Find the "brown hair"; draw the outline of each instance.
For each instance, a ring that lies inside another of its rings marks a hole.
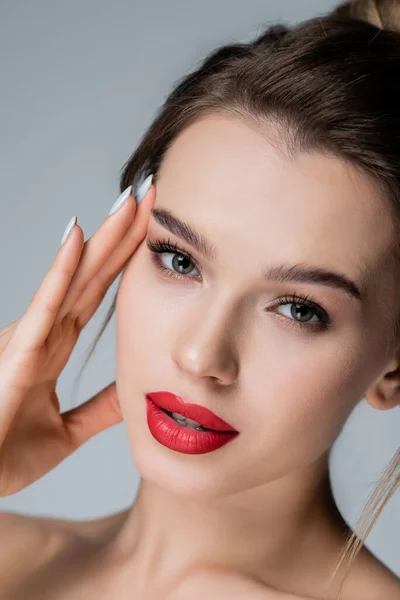
[[[400,6],[397,0],[354,0],[340,5],[329,14],[305,21],[293,27],[277,24],[270,26],[252,42],[221,46],[208,55],[195,70],[181,79],[167,98],[134,152],[123,167],[120,182],[121,191],[132,183],[136,190],[139,183],[152,172],[154,184],[163,158],[172,142],[183,129],[200,117],[213,113],[230,115],[263,128],[274,128],[276,139],[290,155],[316,150],[348,161],[374,179],[400,233],[400,87],[398,81],[400,70]],[[400,450],[398,450],[365,505],[355,528],[347,540],[333,577],[344,559],[349,558],[347,573],[381,511],[400,483]],[[118,290],[106,318],[81,370],[81,375],[115,309]],[[393,297],[393,321],[389,338],[397,343],[400,337],[400,317]],[[395,243],[392,254],[393,266],[399,266],[399,246]]]

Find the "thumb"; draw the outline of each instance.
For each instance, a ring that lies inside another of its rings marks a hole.
[[[123,421],[115,381],[110,384],[101,390],[83,404],[75,408],[61,414],[70,441],[74,450],[80,446],[93,436],[110,427]]]

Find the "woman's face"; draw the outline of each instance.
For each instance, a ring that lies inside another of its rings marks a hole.
[[[394,237],[393,225],[371,180],[348,164],[319,154],[301,154],[293,161],[283,154],[255,127],[227,116],[205,116],[184,130],[169,149],[157,177],[155,209],[162,209],[196,229],[213,248],[216,257],[208,258],[150,217],[147,236],[123,271],[117,302],[117,388],[134,460],[142,477],[174,492],[199,497],[231,494],[266,483],[302,468],[319,458],[333,443],[345,421],[372,380],[380,373],[391,313],[385,285],[387,258]],[[240,432],[235,439],[216,451],[192,456],[166,448],[151,435],[147,424],[145,394],[165,389],[190,402],[206,406]],[[361,292],[361,299],[331,279],[278,281],[262,273],[282,263],[328,270],[346,277]],[[176,243],[180,251],[192,257],[189,261],[174,253],[152,254],[146,243],[160,240]],[[293,296],[309,297],[320,309],[301,304]]]

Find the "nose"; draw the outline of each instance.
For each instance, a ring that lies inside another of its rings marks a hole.
[[[196,378],[211,378],[221,385],[232,385],[238,377],[239,369],[239,361],[237,351],[236,331],[232,324],[238,319],[227,306],[211,307],[209,303],[201,312],[189,313],[181,323],[180,333],[175,340],[172,354],[172,358],[179,369]]]

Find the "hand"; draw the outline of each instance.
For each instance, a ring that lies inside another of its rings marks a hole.
[[[119,210],[106,218],[92,237],[85,243],[82,229],[77,224],[58,251],[53,263],[22,317],[0,330],[0,497],[16,493],[47,473],[71,454],[91,437],[122,420],[115,382],[111,383],[80,406],[61,414],[59,400],[55,391],[57,380],[66,364],[82,330],[96,311],[110,286],[147,234],[148,222],[155,199],[155,188],[152,184],[146,195],[137,206],[131,194]]]

